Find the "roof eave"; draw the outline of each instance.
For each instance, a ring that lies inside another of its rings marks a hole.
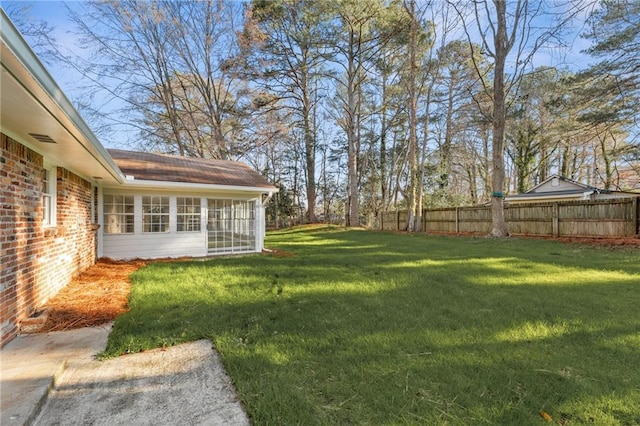
[[[34,86],[31,90],[26,83],[22,82],[24,88],[53,116],[59,113],[65,116],[80,135],[76,140],[117,182],[121,183],[125,181],[124,175],[106,150],[76,110],[72,104],[40,61],[6,14],[4,10],[0,8],[0,37],[3,43],[15,57],[21,65],[10,65],[3,60],[3,68],[19,80],[20,67],[30,74],[40,88]],[[71,135],[75,133],[73,129],[68,129]]]
[[[174,190],[178,189],[196,191],[214,191],[237,192],[245,192],[266,194],[278,192],[280,190],[274,186],[266,187],[245,186],[235,185],[205,184],[198,183],[178,182],[157,181],[136,179],[127,179],[122,185],[117,186],[117,188],[128,189],[126,188],[147,189],[163,189]]]
[[[545,193],[540,193],[540,195],[530,196],[525,197],[516,195],[510,196],[505,197],[504,201],[508,202],[511,201],[527,201],[534,200],[557,199],[586,199],[596,191],[586,191],[584,192],[579,192],[572,194],[554,194],[542,195]]]

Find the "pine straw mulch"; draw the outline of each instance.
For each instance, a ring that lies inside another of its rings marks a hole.
[[[283,257],[293,257],[294,253],[282,250],[274,249],[267,249],[269,250],[265,250],[265,253],[272,257],[282,258]]]
[[[565,237],[561,238],[554,238],[564,243],[575,244],[582,244],[596,246],[604,246],[610,248],[640,248],[640,238],[574,238]]]
[[[634,238],[630,237],[626,238],[599,238],[577,237],[552,237],[530,236],[519,236],[519,238],[540,239],[563,242],[561,243],[568,244],[589,246],[596,247],[602,247],[613,250],[633,250],[640,249],[640,238]]]
[[[112,321],[120,314],[128,311],[128,300],[131,284],[128,276],[147,263],[141,260],[125,261],[115,261],[107,259],[102,259],[76,277],[43,307],[48,313],[48,317],[44,325],[38,332],[59,331],[100,325]]]

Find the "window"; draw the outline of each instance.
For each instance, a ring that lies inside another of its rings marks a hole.
[[[134,196],[114,195],[106,195],[104,197],[104,215],[105,233],[110,234],[130,234],[134,232]]]
[[[56,198],[55,196],[56,192],[55,168],[44,168],[42,176],[42,196],[43,222],[45,226],[54,226],[56,223]]]
[[[199,198],[189,198],[177,197],[177,232],[199,232],[201,229],[201,207]]]
[[[151,196],[143,196],[142,202],[143,233],[164,233],[169,232],[169,197]]]

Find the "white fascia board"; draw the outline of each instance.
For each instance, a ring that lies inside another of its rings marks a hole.
[[[214,191],[237,192],[243,192],[267,194],[280,191],[275,187],[254,187],[231,185],[223,185],[205,184],[178,182],[166,182],[132,179],[128,179],[121,185],[116,187],[123,189],[131,188],[140,189],[158,189],[194,191]]]
[[[556,194],[546,195],[541,195],[544,194],[534,196],[526,197],[521,197],[515,196],[511,197],[509,196],[505,197],[504,201],[509,202],[517,201],[520,202],[525,202],[542,200],[555,199],[571,199],[588,200],[590,195],[595,191],[589,191],[585,192],[572,194],[566,194],[560,195]]]
[[[33,77],[40,87],[55,105],[72,123],[81,134],[83,138],[75,140],[88,152],[120,182],[124,182],[124,175],[109,154],[96,137],[50,74],[43,65],[2,8],[0,8],[0,35],[2,42],[6,45],[28,73]],[[45,104],[49,103],[37,94],[32,92],[23,84],[26,90],[30,91],[32,96],[40,102],[44,108],[50,111],[51,115],[55,117],[55,113]],[[15,78],[19,81],[18,77],[14,74]]]

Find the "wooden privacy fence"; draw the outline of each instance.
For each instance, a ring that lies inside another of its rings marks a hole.
[[[638,197],[589,201],[574,201],[539,203],[505,204],[505,217],[509,231],[513,235],[549,236],[556,237],[592,237],[611,238],[638,237],[640,233],[640,209]],[[426,232],[447,233],[465,233],[486,234],[491,232],[491,206],[428,209],[423,210],[422,221],[422,230]],[[396,231],[405,229],[409,212],[405,211],[383,213],[381,217],[381,230]]]

